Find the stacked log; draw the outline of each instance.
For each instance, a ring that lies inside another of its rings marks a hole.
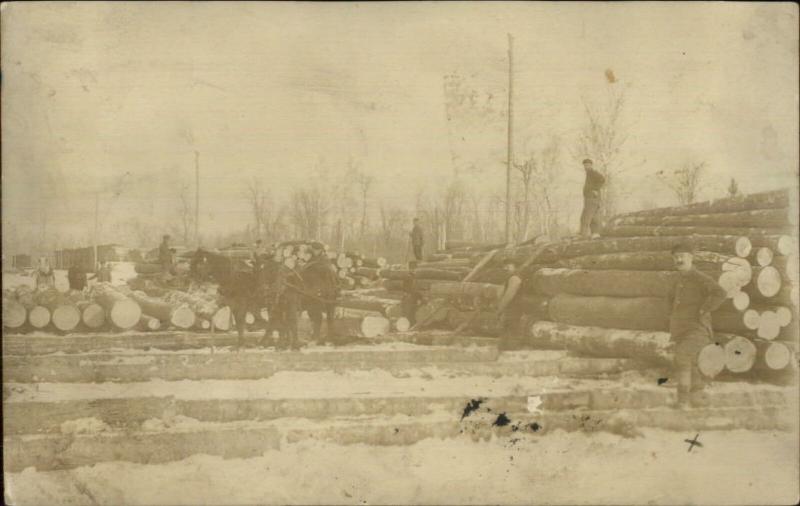
[[[130,329],[137,325],[141,317],[142,312],[140,306],[133,300],[107,283],[99,283],[93,287],[94,299],[105,309],[108,319],[117,329],[124,330]]]
[[[7,329],[14,330],[22,328],[24,326],[27,319],[27,311],[25,307],[15,299],[4,294],[2,302],[2,311],[3,327]]]
[[[94,302],[84,301],[77,306],[81,312],[81,320],[86,329],[95,330],[102,328],[106,322],[106,318],[105,311],[102,306]]]
[[[175,303],[171,303],[167,301],[151,297],[142,292],[131,292],[130,297],[139,304],[144,314],[150,317],[155,318],[159,321],[159,327],[165,323],[181,329],[188,329],[194,326],[196,317],[195,312],[189,306],[182,302]],[[148,322],[148,328],[156,326]]]

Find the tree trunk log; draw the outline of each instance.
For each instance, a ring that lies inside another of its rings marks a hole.
[[[759,325],[757,331],[757,336],[762,339],[771,340],[777,338],[780,333],[782,327],[777,312],[770,310],[760,312]]]
[[[146,314],[142,314],[138,326],[141,330],[146,331],[155,331],[161,329],[161,321],[157,318],[150,316]]]
[[[650,216],[655,217],[715,213],[737,212],[758,209],[777,209],[790,207],[789,190],[783,189],[772,191],[764,192],[741,196],[717,199],[685,205],[645,210],[620,215],[620,217],[639,216]],[[610,221],[615,221],[616,217]]]
[[[594,240],[563,241],[555,244],[548,245],[546,250],[541,253],[537,261],[544,264],[551,263],[571,258],[603,254],[628,253],[646,251],[660,251],[669,252],[676,244],[687,241],[686,236],[649,236],[647,237],[634,237],[606,238]],[[747,257],[750,253],[752,248],[750,240],[742,235],[737,234],[732,236],[697,236],[690,238],[694,249]]]
[[[68,332],[74,330],[81,323],[81,313],[73,304],[60,304],[51,310],[51,321],[56,329],[62,332]]]
[[[355,274],[362,277],[366,278],[370,280],[375,280],[379,279],[380,270],[376,268],[361,267],[356,269]]]
[[[397,332],[402,332],[400,333],[407,332],[411,326],[409,320],[405,317],[398,317],[392,321],[392,328]]]
[[[218,309],[213,315],[211,319],[212,325],[212,329],[216,331],[217,330],[225,332],[229,331],[231,327],[231,319],[232,319],[230,307],[229,306],[225,306]]]
[[[50,323],[51,317],[50,311],[45,306],[35,305],[28,311],[28,322],[33,328],[38,330],[46,327]]]
[[[653,236],[690,236],[694,235],[707,236],[732,235],[749,237],[752,243],[754,238],[759,238],[777,235],[785,235],[791,232],[785,228],[753,228],[721,227],[695,226],[656,226],[632,225],[628,226],[607,227],[603,231],[603,235],[607,237],[630,237]]]
[[[91,330],[98,329],[104,326],[106,322],[105,310],[99,304],[87,302],[80,307],[82,314],[81,318],[84,325]]]
[[[776,296],[780,291],[782,284],[781,273],[774,267],[768,266],[759,268],[754,272],[754,276],[758,293],[767,298]]]
[[[749,371],[753,366],[756,360],[757,355],[757,351],[756,347],[751,340],[741,336],[736,336],[727,342],[724,346],[726,358],[726,369],[734,373],[743,373]]]
[[[673,271],[638,271],[604,270],[541,269],[532,275],[527,286],[529,291],[533,293],[554,296],[561,294],[596,296],[629,297],[665,297],[676,280],[677,273]]]
[[[636,331],[627,329],[611,328],[596,326],[580,326],[544,321],[540,321],[533,324],[530,329],[530,334],[535,343],[542,342],[549,344],[549,348],[557,348],[561,347],[577,354],[597,357],[620,358],[629,358],[641,360],[663,365],[670,365],[673,359],[672,344],[668,332],[652,331]]]
[[[432,284],[430,291],[432,297],[437,297],[450,299],[464,297],[478,297],[490,302],[496,302],[502,295],[503,289],[501,286],[484,283],[455,283],[442,282]]]
[[[112,287],[108,284],[98,284],[94,286],[95,295],[95,299],[106,311],[109,321],[117,328],[123,330],[127,330],[132,328],[138,324],[141,316],[141,309],[137,303]]]
[[[692,226],[715,227],[744,227],[777,228],[790,226],[787,210],[783,209],[761,209],[731,212],[704,214],[678,215],[672,215],[655,217],[651,216],[623,216],[614,221],[614,226]]]
[[[401,280],[383,280],[381,284],[383,288],[389,291],[400,292],[404,292],[403,281]],[[422,291],[426,291],[430,290],[431,286],[436,283],[441,283],[434,280],[419,280],[418,278],[415,282],[416,289]]]
[[[5,297],[2,299],[2,313],[3,327],[10,329],[18,329],[24,326],[27,318],[27,311],[25,307],[15,300]]]
[[[782,283],[780,290],[774,296],[768,297],[761,294],[755,282],[743,287],[743,291],[750,295],[751,304],[758,305],[771,305],[793,307],[797,307],[797,285],[787,284]]]
[[[637,252],[591,255],[563,260],[556,265],[562,268],[597,270],[645,270],[665,271],[674,270],[675,266],[671,253],[667,251],[657,251],[653,252]],[[748,262],[740,257],[706,251],[697,251],[694,255],[694,266],[700,270],[709,271],[720,269],[722,265],[732,262],[737,265],[743,265]]]
[[[752,265],[762,267],[770,265],[772,263],[774,256],[773,249],[766,247],[759,247],[753,251],[749,257],[749,259]]]
[[[709,378],[713,378],[720,374],[725,369],[726,357],[724,347],[716,343],[712,343],[703,347],[698,355],[697,364],[700,371],[703,375]]]
[[[794,354],[790,345],[779,341],[759,341],[755,342],[758,352],[758,356],[755,366],[760,369],[775,370],[783,370],[789,367]]]
[[[551,298],[548,304],[548,312],[552,320],[559,323],[582,326],[589,326],[633,330],[655,330],[666,331],[668,327],[668,309],[665,299],[656,297],[607,297],[599,296],[589,297],[566,294],[562,294]]]

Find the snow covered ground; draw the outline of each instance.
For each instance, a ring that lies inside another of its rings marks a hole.
[[[644,430],[644,437],[629,439],[606,433],[567,433],[559,430],[540,437],[534,434],[494,436],[491,440],[474,442],[466,436],[447,440],[427,439],[408,446],[379,447],[360,444],[345,446],[312,440],[283,445],[280,450],[271,450],[256,458],[227,460],[200,454],[177,462],[155,465],[110,462],[63,471],[39,472],[31,468],[16,474],[5,473],[6,502],[19,505],[138,504],[190,505],[211,504],[475,504],[498,503],[531,504],[795,504],[798,500],[798,472],[797,435],[792,433],[736,431],[700,433],[701,446],[692,449],[683,441],[696,435],[658,430]]]

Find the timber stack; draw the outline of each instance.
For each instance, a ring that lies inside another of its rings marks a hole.
[[[528,274],[524,287],[529,293],[547,297],[547,321],[530,322],[530,337],[536,346],[566,348],[577,353],[608,356],[645,357],[661,362],[671,354],[668,331],[669,311],[666,296],[675,274],[669,250],[678,243],[687,242],[695,248],[694,264],[697,269],[710,275],[727,291],[728,299],[712,316],[716,343],[701,355],[701,366],[712,376],[723,372],[753,379],[786,378],[785,372],[795,369],[798,346],[798,256],[796,236],[796,210],[790,205],[789,190],[781,190],[675,207],[648,210],[620,215],[612,219],[600,239],[567,241],[554,244],[541,255]]]

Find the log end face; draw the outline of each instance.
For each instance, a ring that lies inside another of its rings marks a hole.
[[[110,312],[110,319],[113,324],[119,328],[125,330],[131,329],[138,324],[142,314],[140,306],[135,302],[129,299],[124,300],[119,300],[114,303]]]
[[[55,327],[59,330],[65,332],[73,330],[77,327],[81,320],[81,314],[76,307],[69,305],[60,305],[52,312],[52,320]]]

